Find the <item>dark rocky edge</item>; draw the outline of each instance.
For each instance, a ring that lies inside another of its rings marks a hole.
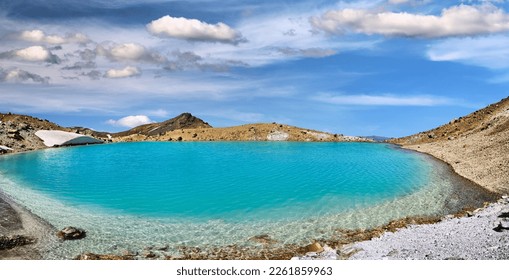
[[[19,246],[22,246],[35,243],[36,242],[36,238],[27,237],[22,235],[6,236],[0,235],[0,250],[3,250],[12,249]]]

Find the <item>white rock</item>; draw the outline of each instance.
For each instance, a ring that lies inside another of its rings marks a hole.
[[[330,138],[331,136],[330,134],[324,133],[310,132],[308,133],[312,135],[318,140],[326,140]]]
[[[6,146],[0,145],[0,150],[4,150],[11,151],[14,150]]]
[[[285,141],[289,138],[289,134],[284,132],[278,131],[274,131],[276,132],[269,133],[267,136],[267,140],[272,141]]]

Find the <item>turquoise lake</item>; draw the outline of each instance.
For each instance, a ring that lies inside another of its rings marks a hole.
[[[446,213],[463,202],[455,192],[457,180],[452,178],[446,166],[420,154],[399,149],[392,145],[365,143],[299,143],[277,142],[144,142],[86,146],[46,150],[0,157],[0,182],[2,190],[33,212],[57,227],[71,225],[85,227],[89,232],[87,239],[68,245],[60,245],[58,250],[48,249],[51,258],[59,258],[78,253],[82,246],[92,247],[98,252],[107,252],[139,246],[158,244],[216,245],[239,244],[258,234],[269,234],[284,243],[305,242],[314,238],[327,237],[327,230],[338,228],[363,228],[380,225],[394,219],[415,215],[434,215]]]

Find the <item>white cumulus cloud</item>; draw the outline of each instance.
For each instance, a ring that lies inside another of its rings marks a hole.
[[[111,50],[111,55],[117,58],[124,59],[131,59],[135,60],[141,58],[144,54],[146,51],[144,47],[138,44],[132,43],[125,43],[127,44],[123,44],[113,47]]]
[[[109,124],[115,126],[119,126],[123,127],[132,128],[141,125],[152,123],[155,123],[148,116],[142,115],[135,115],[131,116],[127,116],[120,119],[116,120],[111,119],[106,122]]]
[[[31,61],[45,61],[49,59],[51,54],[50,53],[47,49],[41,46],[32,46],[27,48],[16,51],[15,54],[18,57],[24,60]]]
[[[143,61],[148,62],[161,63],[166,62],[166,58],[156,52],[152,52],[148,50],[142,45],[135,43],[125,43],[123,44],[119,44],[107,45],[103,44],[96,47],[95,52],[98,55],[104,56],[114,61]]]
[[[54,55],[46,48],[42,46],[32,46],[26,48],[0,54],[0,57],[13,58],[17,58],[21,60],[32,62],[42,62],[59,63],[59,58],[55,55]]]
[[[98,45],[96,49],[96,53],[100,55],[106,56],[112,59],[117,60],[137,60],[141,58],[146,52],[146,50],[144,46],[134,43],[126,43],[124,44],[117,44],[112,46],[108,46]]]
[[[105,73],[105,77],[108,78],[125,78],[130,77],[137,76],[141,74],[141,70],[139,68],[131,66],[126,66],[125,68],[119,69],[110,69]]]
[[[443,9],[440,15],[433,15],[415,14],[403,12],[375,12],[364,9],[346,9],[329,11],[318,17],[311,17],[310,21],[314,28],[324,31],[331,34],[341,34],[349,32],[369,34],[369,35],[376,34],[387,36],[395,36],[416,37],[433,38],[463,36],[471,36],[503,32],[509,31],[509,15],[505,11],[490,4],[486,4],[474,6],[461,4],[461,5]]]
[[[86,43],[90,41],[88,37],[81,33],[68,34],[64,36],[54,35],[47,35],[44,31],[37,29],[32,30],[27,30],[23,31],[18,35],[18,39],[25,41],[42,43],[55,44],[79,43]]]
[[[209,41],[236,44],[243,40],[241,33],[221,22],[214,24],[210,24],[194,19],[189,19],[181,17],[173,17],[166,15],[147,24],[147,29],[151,34],[162,37],[170,37],[188,40]]]

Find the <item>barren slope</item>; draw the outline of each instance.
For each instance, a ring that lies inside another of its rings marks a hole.
[[[505,98],[499,102],[461,118],[454,120],[447,124],[426,132],[402,138],[389,140],[390,142],[402,145],[407,148],[428,153],[451,164],[456,172],[490,190],[501,193],[509,194],[509,98]]]

